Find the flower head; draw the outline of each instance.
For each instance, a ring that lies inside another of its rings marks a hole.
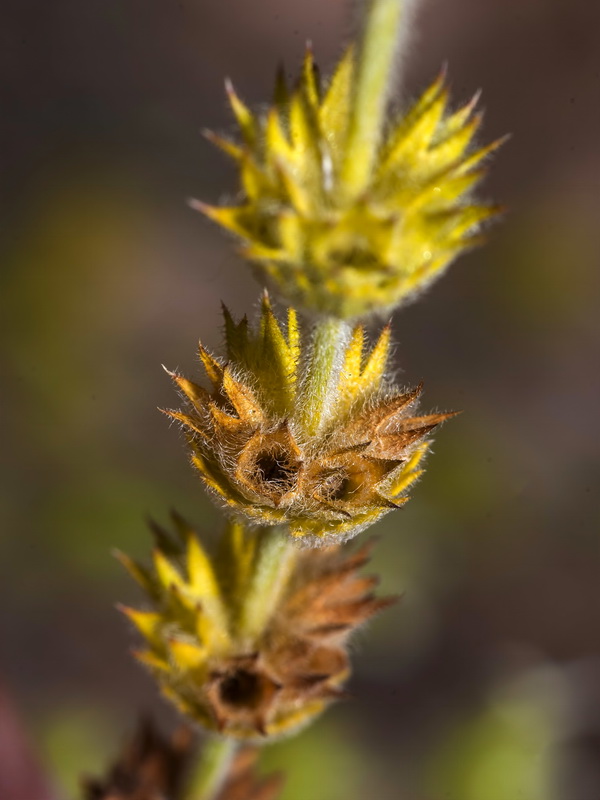
[[[206,485],[233,511],[260,525],[288,524],[291,535],[313,542],[347,538],[406,501],[405,492],[421,473],[418,466],[427,446],[424,438],[449,414],[412,415],[422,387],[402,392],[385,378],[390,342],[390,330],[387,326],[370,352],[366,350],[364,328],[356,326],[340,349],[339,362],[331,373],[327,373],[321,385],[310,379],[317,370],[314,346],[303,345],[294,310],[289,309],[286,333],[280,326],[265,295],[258,330],[251,329],[246,319],[236,324],[225,310],[227,361],[222,363],[200,346],[200,357],[212,386],[209,390],[176,374],[170,373],[188,404],[186,410],[165,412],[184,426],[192,453],[192,460]],[[324,394],[320,415],[314,409],[314,395]]]
[[[176,730],[168,740],[161,734],[151,719],[141,719],[135,733],[122,749],[117,759],[103,778],[88,778],[83,780],[83,792],[84,800],[159,800],[167,797],[173,800],[181,800],[184,796],[183,789],[195,748],[193,735],[190,727],[182,727]]]
[[[210,557],[193,531],[178,515],[174,516],[176,539],[155,526],[157,541],[152,571],[121,555],[121,560],[144,589],[153,604],[150,612],[122,608],[145,639],[146,647],[135,655],[152,670],[164,693],[182,712],[207,727],[234,737],[248,739],[275,736],[293,730],[312,718],[340,695],[342,685],[350,673],[346,642],[354,629],[393,601],[389,598],[376,598],[372,592],[378,580],[357,575],[358,570],[368,559],[368,548],[349,554],[338,547],[300,550],[293,548],[294,557],[279,590],[269,600],[269,612],[257,630],[249,619],[249,600],[254,585],[262,580],[260,561],[274,533],[269,529],[247,531],[239,524],[230,525],[216,554]]]
[[[243,240],[243,255],[254,263],[258,274],[298,308],[346,319],[391,308],[426,286],[460,253],[480,241],[480,224],[499,210],[473,201],[471,192],[483,176],[482,161],[500,142],[476,149],[472,145],[482,117],[474,111],[477,97],[454,113],[447,112],[448,94],[441,75],[405,114],[393,120],[380,143],[366,185],[358,195],[349,190],[344,178],[357,72],[353,48],[345,53],[326,90],[321,83],[309,48],[297,88],[290,95],[280,74],[273,104],[265,113],[253,114],[227,84],[228,96],[243,138],[240,144],[212,134],[207,135],[237,164],[243,194],[240,205],[213,207],[194,200],[192,205]]]

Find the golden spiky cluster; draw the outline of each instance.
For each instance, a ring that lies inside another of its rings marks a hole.
[[[354,327],[343,350],[342,363],[334,366],[323,385],[315,387],[310,375],[317,369],[310,343],[303,345],[294,310],[289,309],[286,332],[280,326],[265,295],[258,329],[252,329],[245,318],[237,325],[225,309],[226,361],[222,363],[200,346],[200,357],[211,386],[209,390],[176,374],[170,373],[188,404],[187,410],[165,412],[184,426],[192,453],[192,460],[206,485],[233,511],[258,524],[288,524],[291,535],[313,541],[347,538],[406,501],[405,492],[421,473],[418,466],[427,446],[423,438],[449,414],[412,415],[421,387],[403,393],[385,379],[390,345],[390,330],[387,326],[370,352],[366,349],[364,327]],[[315,411],[314,394],[325,394],[320,408]]]
[[[350,672],[346,644],[353,630],[393,600],[376,598],[373,593],[377,579],[356,574],[368,559],[368,547],[349,555],[338,547],[304,550],[295,556],[277,597],[266,598],[269,611],[257,630],[247,601],[262,576],[263,554],[272,538],[271,529],[247,530],[240,524],[231,524],[220,540],[218,551],[210,557],[191,528],[174,514],[175,539],[155,525],[157,542],[152,570],[147,569],[125,556],[119,557],[152,602],[152,610],[123,609],[145,639],[146,649],[136,653],[138,659],[151,669],[166,696],[185,714],[207,727],[236,738],[249,739],[276,736],[301,726],[341,695],[341,687]]]
[[[341,60],[327,89],[323,89],[309,48],[297,88],[290,94],[280,73],[273,104],[267,111],[253,114],[227,84],[229,99],[243,139],[239,144],[211,133],[208,137],[237,163],[243,195],[239,206],[209,206],[194,200],[192,205],[243,240],[243,255],[255,265],[259,275],[298,308],[346,319],[389,309],[426,286],[460,253],[480,241],[480,225],[499,210],[473,201],[471,193],[483,176],[482,162],[501,142],[475,149],[472,142],[482,120],[474,111],[477,97],[456,112],[447,112],[448,94],[442,74],[404,115],[395,118],[381,141],[365,190],[356,195],[348,189],[344,178],[357,72],[354,50],[350,47]]]

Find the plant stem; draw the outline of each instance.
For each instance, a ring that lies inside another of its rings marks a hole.
[[[205,741],[201,753],[200,761],[189,783],[190,789],[188,793],[190,800],[214,800],[226,779],[234,755],[238,744],[234,739],[212,736]]]
[[[383,121],[387,103],[392,72],[399,35],[400,21],[406,14],[406,0],[367,0],[368,6],[362,38],[357,55],[356,74],[346,150],[342,169],[341,182],[349,200],[355,199],[366,187],[372,174],[373,164],[380,141]]]
[[[331,392],[335,385],[341,360],[342,349],[347,340],[349,328],[345,322],[335,318],[326,318],[317,323],[313,336],[312,350],[309,369],[305,383],[302,389],[302,398],[300,416],[300,421],[304,430],[308,436],[315,436],[324,421]]]
[[[241,640],[257,642],[278,604],[279,598],[287,583],[295,560],[296,549],[285,527],[273,527],[263,532],[255,567],[240,615],[238,629]]]

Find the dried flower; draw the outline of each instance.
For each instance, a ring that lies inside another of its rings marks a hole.
[[[448,94],[441,74],[407,113],[395,119],[377,149],[363,189],[357,194],[349,189],[345,172],[358,76],[354,51],[350,47],[341,60],[325,92],[308,49],[302,73],[296,90],[289,94],[282,73],[278,78],[273,105],[264,113],[253,114],[227,83],[228,98],[241,131],[241,145],[209,132],[208,137],[237,163],[243,195],[240,205],[215,207],[193,200],[192,205],[245,242],[241,253],[255,264],[258,275],[298,308],[346,319],[391,308],[428,285],[459,254],[480,241],[480,225],[500,209],[473,202],[472,191],[483,176],[482,161],[501,141],[474,150],[473,139],[482,119],[474,110],[478,96],[457,111],[447,112]]]
[[[254,767],[260,750],[255,747],[243,747],[235,756],[225,783],[215,800],[276,800],[282,790],[284,779],[280,773],[271,774],[264,778],[257,777]]]
[[[121,554],[122,561],[152,601],[152,611],[122,608],[145,639],[147,647],[135,655],[151,669],[166,696],[184,713],[207,727],[236,738],[249,739],[276,736],[302,726],[339,696],[350,669],[346,645],[352,631],[394,600],[373,596],[377,579],[356,574],[368,559],[368,546],[350,554],[337,547],[299,550],[292,547],[293,559],[274,566],[286,575],[276,590],[265,596],[264,555],[274,536],[273,529],[247,530],[235,523],[230,525],[215,556],[209,557],[191,528],[175,514],[176,540],[154,525],[159,546],[155,551],[152,572]],[[253,587],[262,593],[267,612],[258,625],[252,609]]]
[[[225,309],[227,362],[221,363],[200,346],[200,357],[212,386],[210,391],[176,374],[170,373],[188,403],[188,410],[165,412],[183,424],[192,452],[192,459],[206,485],[232,510],[259,524],[286,523],[292,535],[316,542],[351,536],[408,499],[404,493],[422,472],[417,468],[427,446],[423,438],[450,414],[411,415],[422,387],[403,392],[385,378],[390,344],[390,330],[387,326],[370,352],[366,353],[364,328],[357,326],[340,352],[341,362],[326,378],[327,386],[316,387],[325,394],[321,419],[310,413],[310,399],[316,388],[309,378],[316,368],[314,350],[302,346],[294,310],[289,310],[286,334],[277,321],[265,295],[258,330],[252,330],[245,318],[236,325]]]
[[[83,781],[84,800],[168,800],[177,800],[182,797],[182,791],[188,772],[190,759],[194,752],[192,731],[187,727],[178,728],[169,741],[162,736],[150,719],[141,719],[134,736],[124,747],[117,760],[103,779],[87,779]]]

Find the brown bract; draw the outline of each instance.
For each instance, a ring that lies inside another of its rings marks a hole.
[[[189,763],[194,750],[192,733],[188,727],[180,727],[169,740],[161,735],[151,720],[145,719],[140,721],[133,737],[124,747],[117,760],[110,768],[105,778],[99,779],[83,779],[83,800],[179,800],[188,771]]]
[[[85,779],[82,783],[84,800],[181,800],[185,797],[195,798],[186,791],[192,758],[197,749],[190,729],[182,726],[168,739],[161,734],[150,719],[141,720],[132,739],[125,745],[116,762],[110,768],[104,779]],[[223,785],[214,800],[276,800],[284,782],[282,774],[274,774],[263,777],[256,774],[255,765],[259,751],[256,747],[244,746],[236,753],[226,775]]]

